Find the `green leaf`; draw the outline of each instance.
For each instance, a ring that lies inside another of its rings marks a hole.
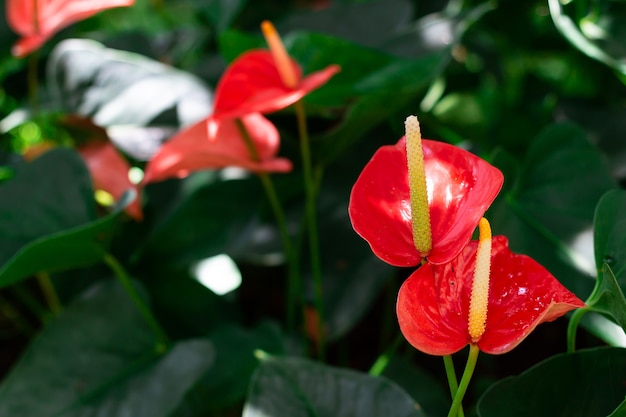
[[[609,416],[606,417],[622,417],[626,415],[626,398]]]
[[[611,190],[604,195],[600,200],[597,206],[594,219],[594,238],[595,258],[598,269],[605,263],[613,270],[616,278],[623,291],[626,287],[626,191],[620,190]]]
[[[604,314],[613,318],[616,323],[620,325],[626,333],[626,299],[623,292],[618,283],[610,267],[606,263],[604,265],[593,292],[590,296],[586,303],[589,309]]]
[[[494,233],[507,235],[514,250],[532,256],[547,268],[567,287],[584,299],[591,292],[595,270],[592,254],[591,227],[596,204],[603,194],[616,186],[607,169],[599,152],[588,140],[583,130],[571,124],[556,124],[546,128],[534,139],[522,164],[520,178],[505,178],[515,187],[506,186],[510,191],[501,194],[489,213]]]
[[[161,263],[174,262],[182,264],[195,261],[221,253],[229,253],[229,245],[233,245],[235,240],[250,236],[254,229],[250,225],[262,209],[266,207],[266,200],[259,180],[255,177],[233,180],[221,180],[212,175],[204,184],[197,180],[203,180],[207,177],[201,174],[184,179],[178,194],[169,195],[169,201],[164,201],[159,210],[153,229],[148,236],[143,255]],[[147,188],[149,193],[156,193],[166,188],[169,184],[156,184]],[[236,201],[246,201],[246,204],[232,204]]]
[[[333,416],[406,417],[410,416],[414,417],[425,416],[418,404],[394,383],[383,377],[375,377],[349,370],[325,366],[305,359],[269,357],[264,359],[253,377],[247,401],[244,407],[243,417],[316,416],[320,417]]]
[[[20,165],[12,179],[0,184],[0,233],[3,237],[0,241],[0,287],[9,285],[38,272],[62,270],[92,264],[101,259],[103,248],[107,248],[122,211],[135,197],[128,193],[113,212],[97,220],[91,180],[87,168],[78,154],[70,149],[56,149],[48,152],[31,163]]]
[[[477,408],[480,417],[536,417],[607,416],[623,401],[626,394],[623,371],[626,367],[626,348],[598,348],[553,356],[515,377],[506,378],[492,385],[478,401]]]
[[[47,325],[29,346],[0,387],[0,415],[83,417],[103,415],[110,417],[123,416],[148,417],[169,416],[195,381],[211,364],[213,356],[211,344],[206,341],[190,341],[177,344],[166,354],[157,349],[157,341],[128,295],[116,281],[103,281],[92,287]]]
[[[193,123],[208,115],[212,108],[213,95],[201,80],[192,74],[174,68],[139,54],[107,48],[103,45],[92,40],[70,39],[59,43],[52,52],[47,64],[47,83],[57,104],[65,112],[91,117],[96,125],[108,128],[108,133],[120,148],[137,159],[143,160],[148,159],[163,141],[172,135],[172,128]],[[143,128],[150,125],[150,129]]]
[[[253,329],[247,329],[233,325],[226,325],[210,333],[208,337],[215,347],[215,359],[214,364],[203,376],[188,394],[184,404],[174,416],[179,417],[212,415],[240,403],[245,398],[252,375],[259,365],[258,359],[254,356],[254,352],[259,349],[273,354],[284,354],[282,335],[275,323],[263,322]]]

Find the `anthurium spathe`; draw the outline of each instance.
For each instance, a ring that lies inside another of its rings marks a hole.
[[[299,64],[288,56],[276,32],[269,22],[264,22],[263,27],[270,46],[270,50],[259,49],[247,51],[237,58],[227,69],[216,86],[214,112],[208,120],[208,127],[211,139],[215,139],[215,131],[220,120],[240,117],[246,114],[255,112],[268,113],[283,109],[295,103],[312,91],[323,85],[341,69],[338,65],[331,65],[319,71],[314,72],[304,77]]]
[[[453,145],[431,140],[421,140],[421,149],[423,153],[423,165],[422,170],[425,176],[424,200],[427,196],[427,216],[423,223],[430,223],[432,246],[423,253],[416,248],[413,228],[415,221],[411,201],[406,140],[404,136],[394,145],[387,145],[380,148],[364,168],[353,187],[349,204],[349,213],[354,230],[369,243],[373,251],[380,259],[394,266],[416,266],[425,258],[431,263],[444,263],[454,258],[468,242],[480,219],[497,195],[503,185],[503,175],[499,170],[475,155]]]
[[[217,141],[207,141],[206,118],[180,132],[163,145],[149,162],[145,172],[144,183],[156,182],[169,178],[181,178],[195,171],[209,169],[217,169],[232,166],[240,167],[253,172],[289,172],[292,168],[292,164],[288,159],[276,157],[280,143],[279,133],[271,122],[258,113],[251,113],[238,120],[225,120],[220,123],[217,132]],[[247,144],[237,123],[241,123],[246,131],[251,143]],[[254,146],[252,151],[248,145]]]
[[[134,189],[137,193],[137,198],[126,208],[126,212],[132,217],[137,220],[143,220],[143,215],[139,190],[135,184],[131,183],[129,176],[130,164],[123,157],[110,141],[92,140],[78,147],[77,150],[84,160],[92,177],[95,190],[103,190],[110,194],[116,201],[120,199],[127,190]]]
[[[422,352],[433,355],[451,355],[469,344],[476,345],[481,351],[491,354],[500,354],[508,352],[520,343],[541,323],[551,321],[576,308],[584,307],[584,303],[557,281],[545,268],[528,256],[515,254],[509,250],[507,237],[497,236],[491,241],[490,254],[490,270],[487,288],[483,288],[484,301],[482,322],[478,324],[479,331],[469,328],[477,319],[471,319],[471,302],[476,272],[478,241],[471,241],[454,260],[444,265],[424,264],[404,282],[398,294],[397,315],[401,331],[410,344]]]
[[[104,10],[117,7],[130,6],[134,4],[134,0],[6,0],[6,13],[9,26],[22,37],[12,48],[12,54],[21,58],[37,49],[58,31],[74,23],[92,16]]]

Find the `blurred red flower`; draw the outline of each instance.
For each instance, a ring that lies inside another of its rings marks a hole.
[[[502,173],[498,169],[471,153],[450,144],[429,140],[422,140],[432,236],[432,249],[427,256],[428,263],[440,264],[447,262],[457,256],[470,239],[480,219],[498,194],[504,181]],[[354,230],[369,243],[373,252],[382,260],[394,266],[417,266],[423,258],[414,246],[405,138],[403,136],[397,144],[384,146],[379,149],[365,167],[353,187],[349,204],[349,214]]]
[[[129,176],[130,164],[119,152],[111,142],[107,141],[93,140],[77,148],[77,150],[84,160],[90,172],[96,190],[100,189],[109,193],[117,202],[127,190],[134,189],[137,193],[136,199],[126,208],[126,212],[132,217],[137,220],[143,220],[143,215],[141,205],[140,192],[137,186],[130,182]]]
[[[217,132],[217,141],[211,141],[207,140],[206,118],[180,132],[163,145],[149,162],[145,170],[144,184],[175,177],[183,177],[192,172],[205,169],[216,169],[232,166],[240,167],[253,172],[289,172],[292,168],[292,164],[288,159],[276,157],[279,149],[280,141],[278,132],[271,122],[258,113],[252,113],[244,116],[240,119],[252,142],[256,156],[252,154],[236,124],[236,120],[227,120],[220,123]]]
[[[104,10],[117,7],[130,6],[134,4],[134,0],[6,0],[6,15],[9,26],[22,37],[12,48],[12,54],[17,57],[23,57],[37,49],[58,31],[74,23],[90,17]]]
[[[306,95],[324,84],[341,69],[338,65],[331,65],[322,70],[313,73],[303,78],[301,68],[293,59],[289,58],[287,63],[295,76],[295,86],[289,86],[284,82],[272,54],[269,50],[252,50],[242,54],[226,70],[216,88],[214,113],[208,118],[209,139],[214,140],[219,121],[227,119],[238,118],[250,113],[270,113],[287,107],[298,101]]]
[[[585,307],[584,303],[557,281],[545,268],[528,256],[514,254],[509,250],[507,237],[497,236],[492,239],[491,268],[486,320],[484,333],[475,343],[481,351],[491,354],[501,354],[510,351],[520,343],[541,323],[551,321],[576,308]],[[401,331],[410,344],[422,352],[433,355],[451,355],[472,342],[468,328],[470,300],[475,270],[478,241],[471,241],[453,261],[443,265],[424,264],[405,281],[400,289],[397,302],[397,315]]]

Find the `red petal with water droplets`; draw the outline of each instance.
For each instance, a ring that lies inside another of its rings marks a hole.
[[[208,141],[205,119],[180,132],[163,145],[147,165],[144,179],[144,183],[149,183],[175,177],[183,177],[194,171],[209,169],[216,169],[232,166],[236,166],[255,172],[289,172],[292,168],[291,162],[284,158],[277,158],[280,142],[279,134],[274,125],[268,120],[258,113],[252,113],[241,119],[255,146],[259,159],[255,160],[251,157],[248,149],[238,130],[234,120],[223,120],[217,126],[217,141]]]
[[[476,344],[484,353],[497,354],[506,353],[523,341],[538,324],[553,320],[576,308],[584,307],[584,303],[564,287],[544,268],[530,257],[511,253],[505,236],[495,236],[492,243],[490,291],[485,332]],[[408,278],[399,291],[397,306],[397,315],[401,331],[409,342],[418,350],[433,355],[449,355],[462,349],[471,340],[468,329],[469,303],[474,272],[477,242],[472,240],[456,259],[447,264],[441,265],[425,264]]]
[[[422,144],[424,153],[433,246],[427,258],[430,263],[438,264],[447,262],[455,257],[468,242],[480,219],[497,195],[503,185],[503,175],[499,170],[480,158],[460,148],[439,141],[423,140]],[[349,205],[349,214],[355,231],[367,241],[376,255],[387,263],[397,266],[414,266],[419,264],[422,258],[414,246],[412,232],[410,197],[405,142],[403,137],[396,145],[383,146],[375,154],[365,167],[353,187]]]

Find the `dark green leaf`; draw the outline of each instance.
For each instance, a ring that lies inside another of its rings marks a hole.
[[[547,128],[535,138],[522,165],[519,178],[505,178],[507,182],[515,184],[511,191],[501,194],[489,214],[492,220],[494,233],[508,235],[514,250],[530,255],[544,265],[566,286],[582,298],[586,298],[591,290],[595,268],[591,253],[591,228],[593,216],[597,202],[605,192],[615,187],[615,183],[609,174],[600,153],[588,141],[584,132],[572,124],[556,124]]]
[[[0,233],[3,237],[0,243],[0,286],[6,286],[38,272],[66,269],[92,264],[101,258],[103,249],[109,244],[119,216],[134,197],[129,194],[111,214],[100,219],[96,218],[91,179],[84,163],[76,152],[66,149],[55,149],[28,164],[21,165],[12,179],[0,184]]]
[[[157,341],[128,295],[116,281],[104,281],[89,289],[56,318],[36,337],[0,387],[0,415],[79,417],[106,415],[110,417],[121,416],[150,417],[169,416],[198,377],[203,374],[213,359],[212,345],[206,341],[190,341],[177,344],[166,354],[157,347]]]
[[[187,395],[185,403],[174,417],[182,417],[202,415],[210,415],[235,405],[243,400],[247,392],[252,375],[258,366],[258,359],[254,356],[254,352],[259,349],[274,354],[284,354],[283,342],[278,327],[271,323],[264,322],[255,328],[250,330],[232,325],[227,325],[215,330],[208,337],[215,347],[215,360],[214,364],[197,383],[192,391]]]
[[[598,281],[592,294],[586,302],[589,309],[606,315],[612,317],[615,322],[620,325],[626,333],[626,299],[623,292],[618,283],[610,267],[604,263],[602,272],[598,277]]]
[[[598,269],[605,263],[614,271],[615,277],[622,289],[626,289],[626,191],[620,190],[613,190],[606,193],[600,200],[596,209],[594,220],[594,236],[595,258]]]
[[[411,417],[425,416],[418,404],[394,383],[383,377],[375,377],[349,370],[330,367],[303,359],[270,357],[264,359],[253,377],[247,402],[244,408],[243,417],[277,417],[288,416],[293,417],[306,416],[329,417],[333,416],[404,417]]]
[[[626,348],[598,348],[555,356],[531,368],[518,376],[504,379],[491,386],[478,401],[478,412],[480,417],[534,417],[607,416],[623,401],[626,394],[623,371],[626,367]]]

